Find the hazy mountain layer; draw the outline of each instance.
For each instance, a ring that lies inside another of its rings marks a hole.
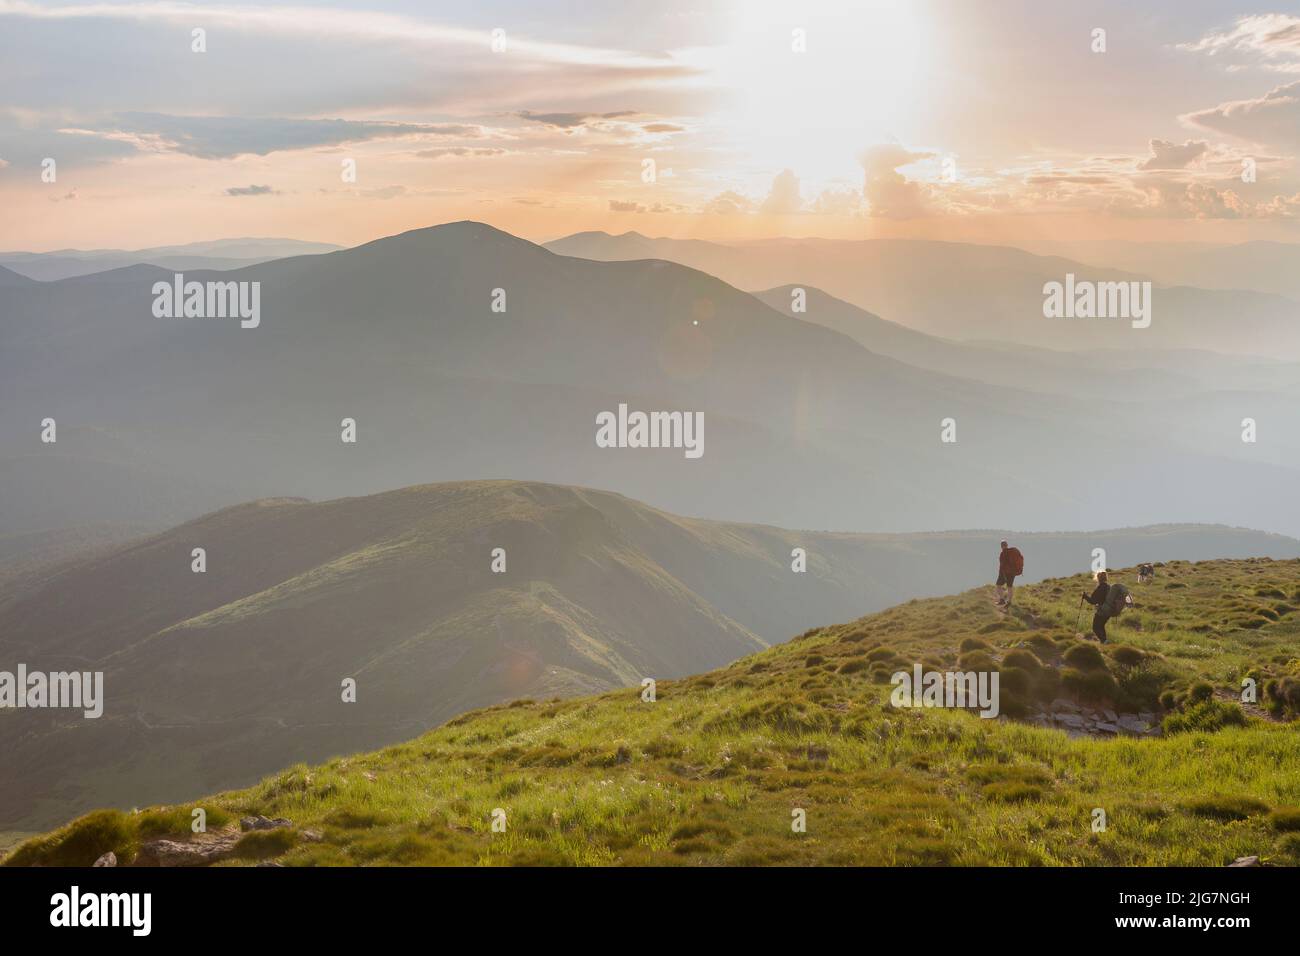
[[[1172,433],[1167,420],[1115,409],[1101,384],[1095,398],[1042,393],[919,368],[864,348],[844,334],[778,311],[713,277],[666,261],[600,262],[562,256],[480,224],[460,223],[412,232],[336,253],[285,259],[224,273],[187,273],[187,279],[260,283],[260,325],[245,330],[236,318],[157,318],[153,287],[174,274],[145,265],[53,283],[0,282],[0,472],[6,484],[0,533],[30,532],[100,522],[161,525],[250,498],[283,495],[317,498],[373,492],[423,481],[509,476],[610,488],[682,514],[806,527],[895,531],[1000,526],[1047,530],[1196,520],[1300,533],[1300,520],[1288,506],[1298,476],[1277,437],[1287,426],[1264,403],[1224,404],[1209,432]],[[632,410],[703,413],[703,456],[692,460],[679,448],[597,448],[596,418],[625,404]],[[1243,450],[1239,422],[1257,413],[1266,451]],[[339,441],[343,418],[357,421],[357,444]],[[44,419],[58,421],[58,443],[40,442]],[[948,418],[956,423],[956,443],[940,441]]]

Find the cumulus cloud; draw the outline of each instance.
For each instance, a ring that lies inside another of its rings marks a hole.
[[[716,196],[706,204],[703,211],[707,213],[722,215],[732,215],[750,211],[753,206],[752,200],[736,191],[728,190]]]
[[[1179,118],[1188,125],[1229,135],[1254,143],[1300,150],[1300,80],[1274,89],[1263,96],[1255,99],[1228,102],[1212,108],[1183,115]]]
[[[869,213],[874,217],[901,219],[913,218],[925,215],[929,211],[925,193],[921,184],[907,180],[905,176],[897,172],[898,168],[921,160],[934,157],[935,153],[911,151],[897,144],[886,144],[873,147],[862,154],[860,161],[865,173],[863,192],[869,206]]]
[[[797,213],[802,209],[803,201],[800,192],[800,181],[792,170],[786,168],[774,178],[770,192],[761,207],[761,211],[768,214],[785,215]]]
[[[1207,142],[1189,140],[1181,145],[1168,141],[1153,138],[1149,143],[1152,156],[1138,165],[1141,170],[1159,170],[1184,169],[1197,160],[1204,156],[1208,148]]]
[[[610,199],[609,202],[609,210],[613,212],[620,212],[641,213],[646,211],[646,207],[634,201],[623,201]]]
[[[831,188],[822,191],[811,204],[811,211],[816,214],[827,215],[855,215],[860,212],[863,205],[863,196],[859,190],[851,188]]]

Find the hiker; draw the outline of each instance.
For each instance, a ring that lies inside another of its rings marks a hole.
[[[1145,563],[1140,566],[1138,570],[1138,580],[1140,584],[1145,584],[1150,582],[1154,577],[1154,567],[1149,563]]]
[[[1007,541],[1000,541],[1000,550],[996,585],[997,591],[997,605],[1009,609],[1012,601],[1015,577],[1023,573],[1024,560],[1021,552],[1017,548],[1009,547]]]
[[[1093,618],[1092,627],[1093,633],[1102,644],[1107,643],[1105,624],[1111,615],[1107,609],[1107,598],[1110,588],[1106,571],[1101,571],[1096,574],[1097,586],[1090,596],[1085,591],[1082,598],[1097,608]]]

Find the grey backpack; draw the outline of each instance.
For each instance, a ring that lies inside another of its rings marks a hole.
[[[1107,614],[1112,617],[1117,616],[1132,603],[1128,589],[1123,584],[1112,584],[1109,588],[1102,607]]]

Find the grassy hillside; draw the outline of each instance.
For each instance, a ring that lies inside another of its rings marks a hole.
[[[89,721],[66,711],[0,711],[0,747],[12,776],[0,793],[0,829],[43,830],[94,807],[173,801],[250,783],[283,766],[405,740],[465,711],[521,697],[570,697],[638,684],[642,674],[671,679],[719,667],[806,628],[889,606],[908,597],[961,590],[992,575],[999,532],[904,535],[825,534],[682,518],[607,492],[538,483],[490,481],[425,485],[368,497],[321,502],[274,498],[223,510],[165,532],[0,581],[0,666],[105,671],[105,716]],[[1178,526],[1091,533],[1017,536],[1035,577],[1084,566],[1092,547],[1104,546],[1115,563],[1173,556],[1300,555],[1298,541],[1238,529]],[[339,698],[342,678],[358,681],[358,701],[345,706]],[[194,547],[207,549],[207,572],[190,571]],[[806,548],[808,571],[791,572],[791,551]],[[491,571],[494,548],[505,550],[505,572]]]
[[[709,673],[659,684],[653,704],[631,689],[571,701],[519,701],[464,715],[408,743],[311,767],[300,764],[246,789],[186,805],[126,814],[104,810],[18,848],[8,864],[85,864],[111,848],[125,862],[158,835],[187,840],[192,806],[205,807],[214,839],[237,840],[229,864],[276,857],[284,864],[877,864],[1222,865],[1245,854],[1284,864],[1300,863],[1300,738],[1294,719],[1300,704],[1300,561],[1249,560],[1162,564],[1153,584],[1137,585],[1130,570],[1112,577],[1133,587],[1138,606],[1113,623],[1104,656],[1074,636],[1082,575],[1021,587],[1011,616],[994,610],[988,587],[945,598],[916,600],[847,624],[818,629]],[[1003,716],[995,720],[945,709],[899,710],[889,704],[889,674],[918,660],[939,669],[1001,669]],[[1151,709],[1163,718],[1163,737],[1075,736],[1016,720],[1059,698],[1124,711]],[[290,827],[239,836],[234,819],[251,814],[288,818]],[[1241,709],[1233,698],[1246,674],[1261,683],[1260,704]],[[791,832],[792,811],[806,811],[806,833]],[[504,810],[505,832],[492,832],[492,813]],[[1097,808],[1107,815],[1105,832],[1092,831]]]

